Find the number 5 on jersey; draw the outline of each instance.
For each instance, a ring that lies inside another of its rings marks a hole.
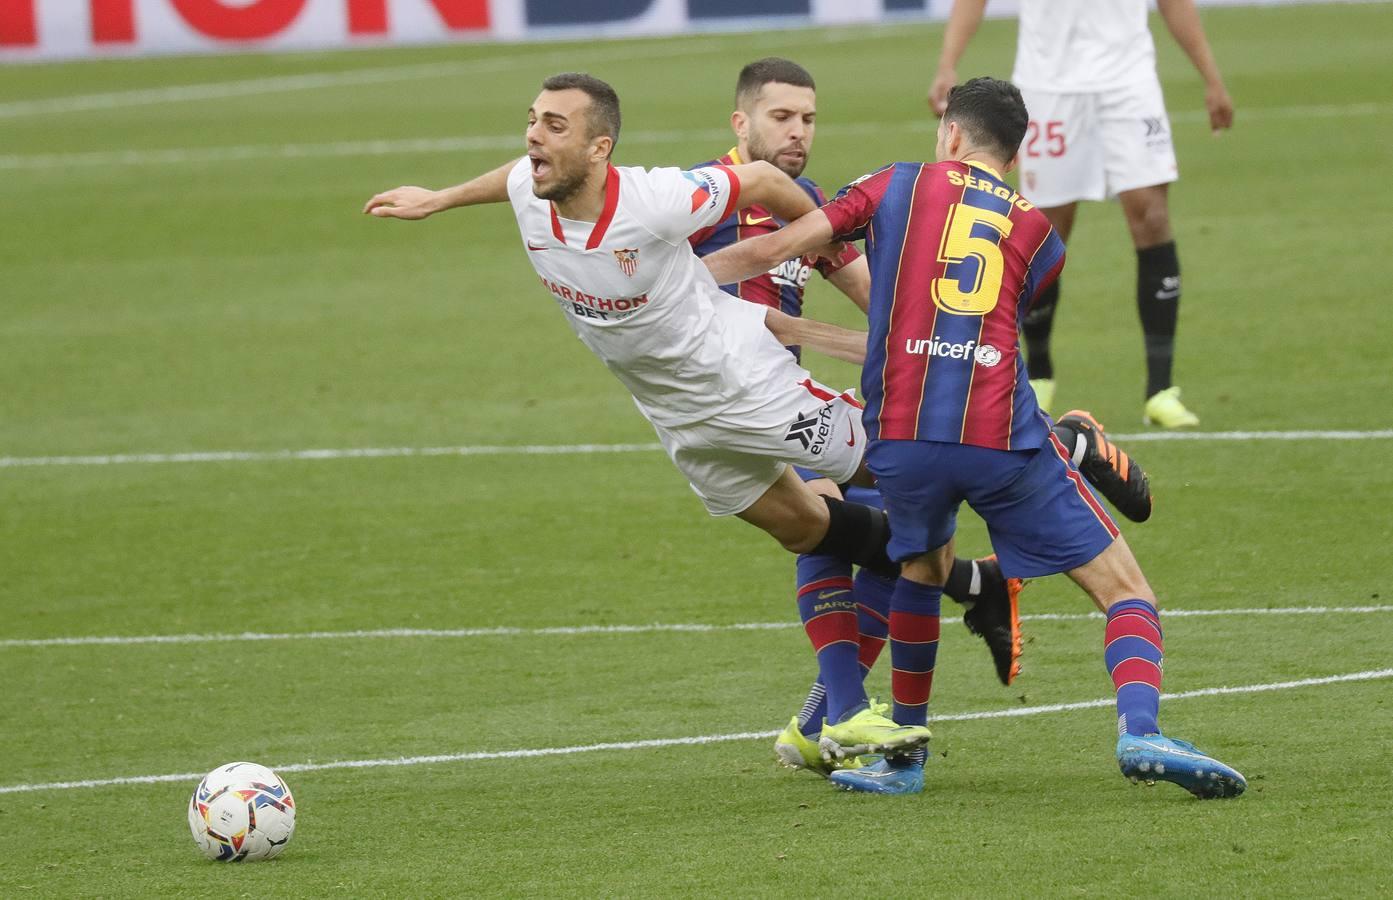
[[[938,255],[938,262],[944,265],[944,276],[933,279],[931,291],[935,305],[943,311],[956,314],[983,316],[997,306],[1005,266],[998,242],[1010,235],[1012,223],[1007,216],[993,210],[957,203],[951,206]]]

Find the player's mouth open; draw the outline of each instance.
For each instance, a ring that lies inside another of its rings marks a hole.
[[[534,178],[539,180],[546,177],[551,172],[551,166],[549,162],[534,156],[528,156],[532,167],[532,173]]]

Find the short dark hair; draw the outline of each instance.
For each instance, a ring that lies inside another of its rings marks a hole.
[[[590,98],[590,105],[587,116],[589,128],[588,134],[591,138],[602,135],[610,137],[613,144],[617,144],[621,125],[620,103],[617,93],[607,82],[586,73],[568,72],[551,76],[542,82],[542,89],[547,91],[580,90]]]
[[[800,65],[790,60],[777,57],[768,57],[750,63],[743,67],[736,83],[735,104],[737,108],[741,106],[742,100],[755,94],[766,84],[774,82],[815,89],[815,83],[809,72]]]
[[[1020,90],[1010,82],[989,77],[978,77],[951,88],[943,118],[945,122],[956,121],[974,143],[986,149],[999,152],[1004,162],[1015,156],[1026,133],[1029,118]]]

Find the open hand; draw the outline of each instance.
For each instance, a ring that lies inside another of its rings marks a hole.
[[[404,186],[374,195],[364,207],[363,212],[377,217],[416,220],[425,218],[438,210],[436,203],[437,192],[417,186]]]

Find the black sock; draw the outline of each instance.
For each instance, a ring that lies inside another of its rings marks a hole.
[[[864,567],[877,574],[898,579],[900,566],[889,559],[886,549],[890,534],[887,515],[881,510],[860,504],[847,502],[836,498],[824,497],[830,517],[827,533],[811,554],[832,556]]]
[[[976,567],[975,561],[955,558],[953,562],[943,593],[958,603],[970,608],[976,601],[971,589]]]
[[[1050,352],[1050,338],[1054,316],[1060,294],[1060,284],[1057,278],[1041,295],[1025,316],[1023,330],[1026,345],[1028,377],[1032,379],[1050,379],[1054,377]]]
[[[1180,271],[1175,241],[1169,242],[1137,251],[1137,306],[1144,334],[1147,366],[1147,398],[1171,386],[1172,366],[1180,293]]]

